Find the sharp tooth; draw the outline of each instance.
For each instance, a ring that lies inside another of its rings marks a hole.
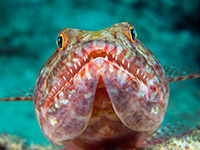
[[[146,75],[147,74],[144,74],[143,79],[145,79]]]
[[[138,69],[136,73],[136,75],[138,75],[140,70]]]
[[[73,73],[72,69],[70,69],[70,72]]]
[[[116,54],[115,60],[117,61],[118,57]]]
[[[56,82],[59,87],[60,87],[60,83],[58,82]]]
[[[64,77],[63,75],[63,80],[66,81],[65,75]]]
[[[107,52],[107,56],[109,54],[108,50]]]
[[[53,93],[55,93],[54,87],[52,90]]]
[[[72,78],[68,81],[71,82],[73,78]]]
[[[57,87],[55,85],[53,88],[54,92],[57,91]]]
[[[130,61],[127,66],[128,70],[130,66]]]
[[[85,58],[88,59],[88,55],[86,55]]]
[[[81,64],[82,63],[78,62],[78,65],[81,66]]]
[[[122,64],[124,64],[124,59],[122,59]]]
[[[51,96],[53,96],[51,91],[49,94]]]
[[[84,61],[86,61],[86,59],[87,58],[83,57]]]
[[[115,57],[115,54],[112,55],[114,60]]]
[[[106,54],[105,59],[106,60],[108,61],[108,56]]]
[[[77,65],[76,64],[74,65],[75,69],[77,69]]]

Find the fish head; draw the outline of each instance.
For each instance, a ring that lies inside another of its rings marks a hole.
[[[56,145],[62,145],[66,142],[75,139],[85,132],[90,125],[99,121],[103,117],[109,120],[118,120],[124,126],[130,130],[139,132],[150,133],[156,130],[160,125],[163,120],[166,110],[169,97],[169,87],[166,75],[161,65],[157,59],[148,48],[143,45],[137,38],[137,34],[135,28],[126,22],[116,24],[106,29],[98,31],[87,31],[76,29],[67,28],[62,30],[57,37],[57,47],[55,51],[40,71],[35,85],[33,98],[37,118],[42,130],[44,134],[50,142]]]

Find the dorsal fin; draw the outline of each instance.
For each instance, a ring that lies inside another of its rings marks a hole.
[[[32,97],[33,93],[33,90],[29,89],[28,92],[24,92],[21,94],[12,94],[11,96],[7,96],[4,98],[0,98],[0,101],[32,101],[33,99],[33,95]]]
[[[168,81],[171,82],[180,81],[190,79],[196,78],[200,77],[200,71],[194,71],[196,72],[189,70],[185,70],[184,68],[180,68],[176,66],[165,66],[164,69],[167,75]]]

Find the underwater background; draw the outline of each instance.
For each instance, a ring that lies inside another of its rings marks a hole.
[[[33,89],[39,71],[46,61],[56,48],[56,39],[59,32],[64,28],[77,28],[83,30],[98,30],[106,28],[116,23],[127,21],[131,23],[136,29],[139,38],[156,56],[163,65],[175,65],[195,70],[200,70],[200,0],[164,0],[160,1],[138,0],[112,0],[108,1],[104,0],[95,1],[87,0],[17,0],[0,0],[0,97],[11,96],[11,94],[26,92],[29,88]],[[200,78],[172,83],[170,85],[170,99],[166,115],[162,125],[173,124],[177,122],[192,126],[197,126],[200,122]],[[0,102],[0,134],[4,132],[21,136],[27,139],[27,143],[43,144],[44,145],[50,144],[43,135],[37,122],[33,106],[33,102]]]

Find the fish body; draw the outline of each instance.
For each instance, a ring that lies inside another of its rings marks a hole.
[[[200,73],[193,74],[193,73],[188,74],[175,68],[168,67],[164,69],[154,54],[137,39],[137,34],[134,27],[130,24],[126,22],[122,22],[105,29],[98,31],[85,31],[77,29],[66,28],[61,31],[58,36],[57,41],[58,46],[52,55],[48,60],[40,71],[33,92],[33,96],[9,98],[0,100],[8,101],[23,100],[29,100],[33,99],[36,115],[42,131],[46,138],[54,145],[62,145],[66,149],[72,150],[123,149],[138,147],[147,136],[157,130],[163,121],[166,111],[169,98],[169,82],[173,82],[190,78],[200,77]]]

